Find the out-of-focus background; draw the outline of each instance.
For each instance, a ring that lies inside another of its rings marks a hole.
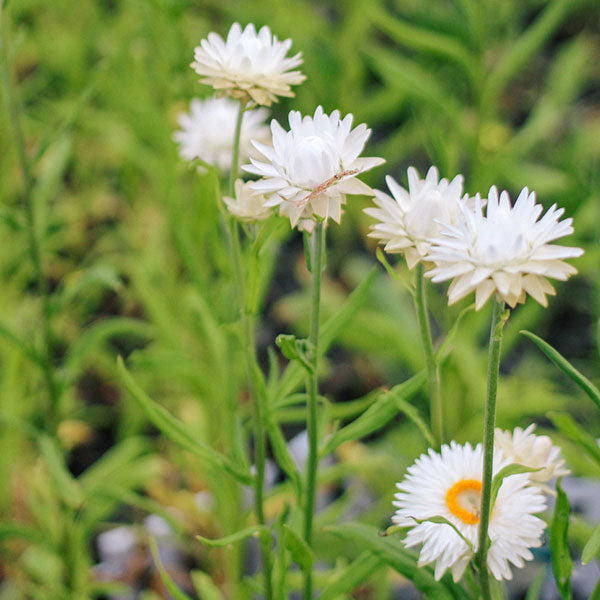
[[[564,243],[585,248],[576,277],[558,287],[546,310],[531,300],[513,311],[505,336],[498,423],[503,429],[535,422],[561,446],[573,475],[564,482],[574,510],[570,541],[575,564],[575,598],[588,598],[599,575],[594,562],[582,569],[578,555],[592,525],[600,521],[600,415],[592,403],[518,332],[527,328],[547,340],[593,381],[598,379],[600,168],[600,4],[595,0],[431,0],[322,2],[147,0],[5,0],[2,7],[3,101],[15,96],[34,184],[32,192],[49,301],[52,359],[59,375],[55,406],[50,406],[44,377],[28,349],[43,344],[40,292],[30,261],[22,197],[24,185],[13,129],[15,116],[3,102],[0,120],[0,599],[161,598],[165,593],[146,545],[149,534],[157,538],[163,563],[190,596],[213,584],[242,598],[253,594],[231,581],[256,569],[253,550],[208,550],[193,539],[195,533],[215,537],[236,531],[246,520],[250,502],[241,487],[158,434],[123,390],[116,373],[116,355],[123,356],[140,386],[159,403],[197,429],[198,436],[225,453],[234,453],[231,411],[239,411],[243,427],[250,416],[239,344],[227,325],[235,320],[235,294],[226,238],[220,226],[217,181],[180,160],[172,135],[191,98],[212,95],[189,67],[195,45],[212,30],[225,35],[232,22],[267,24],[280,39],[293,38],[292,50],[303,52],[306,80],[293,97],[272,107],[272,115],[283,123],[292,108],[311,114],[317,106],[352,114],[374,130],[364,154],[384,157],[388,163],[365,176],[368,183],[382,189],[385,173],[405,183],[406,167],[414,164],[422,174],[434,163],[447,178],[463,172],[468,193],[486,193],[492,183],[515,195],[527,185],[547,208],[555,202],[574,220],[575,234]],[[345,404],[382,385],[393,386],[423,368],[413,308],[407,293],[380,268],[367,299],[336,338],[329,355],[322,390],[343,421]],[[342,447],[326,465],[318,526],[356,518],[383,528],[389,523],[394,485],[427,444],[411,421],[399,415],[380,434]],[[477,443],[481,435],[489,313],[485,310],[464,316],[442,374],[448,438]],[[259,353],[266,366],[268,348],[279,332],[307,332],[308,296],[301,238],[285,228],[267,257],[273,277],[264,296],[264,317],[258,332]],[[324,319],[335,312],[376,263],[374,244],[365,237],[371,220],[362,213],[369,199],[350,199],[341,225],[328,227],[328,269],[324,284]],[[349,598],[412,598],[398,577],[382,566]],[[447,310],[444,286],[430,289],[435,335],[446,335],[468,301]],[[327,569],[361,553],[323,534],[317,536],[318,555]],[[302,412],[292,407],[279,415],[286,436],[302,455]],[[511,594],[519,599],[550,556],[542,547],[534,566],[516,574]],[[282,510],[282,475],[274,469],[267,513],[272,516]],[[549,570],[545,573],[542,598],[556,598]],[[584,425],[586,453],[581,448],[573,421]],[[411,401],[425,415],[424,392]]]

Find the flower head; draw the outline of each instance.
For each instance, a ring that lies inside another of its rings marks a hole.
[[[235,128],[239,108],[237,103],[227,98],[213,98],[202,100],[196,98],[191,100],[189,113],[181,113],[178,117],[178,122],[181,128],[173,134],[173,139],[179,144],[181,157],[187,160],[201,159],[222,171],[228,171],[231,167]],[[251,139],[267,142],[269,138],[269,130],[264,121],[268,113],[265,108],[244,111],[240,141],[240,159],[246,161],[251,154],[256,154]]]
[[[293,69],[302,63],[301,52],[289,58],[286,55],[291,46],[291,40],[279,41],[271,32],[268,26],[263,26],[257,33],[254,24],[248,24],[243,30],[238,23],[233,23],[225,40],[216,33],[212,32],[195,48],[192,68],[203,77],[200,81],[211,86],[221,93],[246,102],[252,101],[258,104],[268,106],[280,96],[293,96],[290,86],[302,83],[306,77],[299,71]]]
[[[431,245],[430,239],[437,236],[440,230],[440,222],[454,224],[460,212],[459,203],[463,194],[463,176],[458,174],[450,183],[446,178],[440,179],[437,168],[432,166],[423,180],[414,167],[408,167],[408,190],[402,187],[390,176],[385,177],[392,196],[376,189],[374,201],[376,207],[367,208],[364,212],[379,222],[371,226],[369,236],[378,239],[381,243],[385,243],[384,250],[391,253],[403,253],[411,269],[428,254]],[[468,196],[464,195],[463,201],[468,202]]]
[[[489,192],[485,216],[481,200],[476,199],[474,211],[461,204],[461,214],[456,225],[443,224],[438,238],[432,240],[433,244],[427,259],[435,263],[435,268],[426,273],[435,283],[454,278],[449,288],[449,304],[454,303],[471,292],[476,291],[476,310],[480,309],[494,292],[512,307],[524,300],[528,293],[543,306],[547,305],[546,294],[552,294],[556,292],[546,277],[565,280],[577,271],[562,260],[579,256],[584,252],[579,248],[551,245],[550,242],[573,232],[572,219],[559,220],[565,210],[552,206],[540,220],[543,207],[535,202],[535,193],[524,188],[512,207],[507,192],[503,191],[499,196],[496,188],[492,187]]]
[[[552,440],[547,436],[540,436],[533,433],[536,425],[532,424],[524,430],[518,426],[513,432],[496,429],[495,434],[495,449],[501,451],[508,461],[524,465],[531,468],[538,468],[542,470],[529,473],[530,480],[537,484],[543,484],[556,477],[568,474],[569,470],[563,467],[565,462],[560,456],[560,448],[552,444]]]
[[[454,581],[459,580],[478,547],[479,514],[481,498],[483,454],[481,444],[473,448],[468,444],[462,446],[452,442],[441,447],[441,454],[432,450],[420,456],[408,470],[408,474],[402,482],[397,484],[399,491],[395,496],[396,513],[391,519],[398,525],[411,528],[404,541],[407,547],[422,545],[418,566],[435,563],[435,578],[440,579],[447,568],[451,568]],[[533,514],[545,509],[545,500],[539,488],[529,485],[529,477],[525,474],[507,477],[503,481],[492,510],[488,532],[491,542],[488,552],[488,567],[497,580],[512,578],[509,562],[519,567],[533,557],[529,548],[541,546],[541,535],[545,526],[544,522]],[[499,453],[494,460],[494,474],[508,464]],[[452,524],[432,522],[426,520],[442,516]]]
[[[356,175],[385,162],[379,158],[359,158],[371,131],[363,123],[352,130],[353,115],[349,114],[342,120],[337,110],[327,115],[319,105],[312,117],[308,116],[302,117],[298,111],[291,111],[289,115],[290,130],[286,132],[276,120],[271,121],[271,130],[273,138],[273,148],[254,142],[255,147],[266,157],[268,163],[251,159],[252,164],[242,167],[247,171],[264,178],[252,184],[255,190],[262,192],[268,197],[267,206],[280,206],[280,213],[289,217],[293,228],[301,221],[308,228],[307,221],[330,218],[339,223],[346,194],[372,194],[372,189],[357,179]]]
[[[238,178],[235,182],[235,198],[225,197],[223,199],[230,213],[243,221],[253,222],[267,219],[272,213],[271,209],[264,206],[265,199],[263,195],[256,192],[250,188],[250,182],[245,182]]]

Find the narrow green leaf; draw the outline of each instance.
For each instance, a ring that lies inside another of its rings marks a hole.
[[[600,391],[593,383],[570,364],[561,354],[545,341],[531,332],[524,330],[520,333],[532,340],[552,362],[580,387],[596,405],[600,408]]]
[[[198,596],[203,600],[224,600],[224,597],[218,588],[207,573],[196,570],[191,572],[191,579]]]
[[[581,560],[582,564],[588,564],[592,560],[600,555],[600,523],[594,529],[589,539],[583,548]]]
[[[600,466],[600,448],[597,443],[595,437],[590,434],[577,424],[570,414],[561,412],[551,412],[547,415],[560,432],[567,437],[581,446],[596,463]]]
[[[562,600],[571,600],[571,585],[570,578],[572,570],[572,562],[568,545],[568,534],[570,509],[567,497],[561,487],[559,478],[556,485],[557,496],[554,514],[551,525],[549,540],[552,557],[552,565],[555,578]]]
[[[367,13],[371,20],[393,39],[400,44],[421,52],[427,52],[440,56],[445,60],[452,60],[463,68],[466,74],[472,77],[474,69],[474,59],[472,54],[459,40],[434,30],[425,28],[409,23],[405,20],[397,19],[390,15],[388,10],[376,9]]]
[[[197,435],[182,422],[174,417],[163,407],[148,397],[135,382],[125,367],[122,359],[120,356],[117,361],[117,367],[124,385],[130,395],[144,412],[149,420],[171,440],[215,466],[226,470],[240,481],[247,484],[252,484],[252,476],[226,457],[198,440]]]
[[[351,593],[356,587],[375,574],[385,563],[377,556],[368,552],[364,552],[336,575],[324,588],[318,600],[336,600],[340,595]]]
[[[192,600],[189,596],[179,589],[179,588],[172,579],[169,574],[161,563],[157,546],[154,539],[150,538],[149,542],[152,555],[160,575],[161,579],[167,590],[174,600]]]
[[[513,475],[540,471],[542,468],[533,468],[517,463],[512,463],[501,469],[494,477],[493,476],[491,494],[491,507],[493,508],[497,496],[504,479]]]
[[[369,273],[347,298],[338,312],[326,321],[321,329],[319,348],[320,356],[324,355],[334,341],[339,332],[345,328],[368,298],[377,272],[377,268],[375,265]],[[271,401],[288,396],[297,386],[301,384],[305,376],[305,369],[297,362],[291,362],[285,370],[274,393],[271,397]]]
[[[540,600],[540,596],[542,585],[545,579],[546,575],[546,568],[540,568],[534,579],[530,585],[526,595],[525,600]]]
[[[553,32],[561,23],[568,12],[579,3],[572,0],[554,0],[547,3],[545,8],[537,19],[525,32],[520,34],[518,38],[508,45],[508,49],[500,62],[490,75],[488,79],[485,94],[490,99],[494,99],[519,71],[543,45]]]
[[[297,496],[300,499],[302,491],[302,484],[300,474],[290,453],[282,432],[278,425],[270,415],[266,420],[267,431],[273,453],[278,464],[282,469],[290,480]]]
[[[14,522],[4,522],[0,524],[0,542],[13,538],[25,540],[31,542],[40,542],[44,540],[42,533],[33,528]]]
[[[600,580],[599,580],[594,589],[589,599],[590,600],[600,600]]]
[[[418,519],[415,517],[411,517],[416,523],[420,524],[426,522],[441,524],[449,525],[459,536],[463,540],[474,554],[473,544],[460,532],[456,526],[443,516],[437,515],[430,518],[424,519]]]
[[[375,527],[357,523],[346,523],[348,524],[327,527],[326,531],[356,545],[362,550],[372,553],[414,584],[417,589],[422,592],[425,597],[437,600],[469,600],[467,593],[459,584],[454,584],[450,576],[445,575],[440,581],[436,581],[430,567],[418,567],[417,562],[417,557],[403,547],[401,541],[390,537],[381,537]]]
[[[363,414],[346,426],[332,434],[321,449],[321,455],[324,456],[330,453],[343,443],[364,437],[382,428],[401,410],[406,408],[400,403],[413,396],[427,380],[424,372],[420,372],[412,378],[388,391],[383,391],[379,399],[374,402]]]
[[[196,535],[195,537],[203,544],[210,547],[225,547],[242,541],[250,537],[257,537],[263,531],[267,529],[262,525],[255,525],[236,532],[228,536],[216,539],[211,539]]]
[[[4,337],[8,341],[22,351],[27,358],[39,367],[43,369],[45,368],[45,363],[36,350],[14,333],[4,324],[0,323],[0,336]]]
[[[314,560],[313,552],[304,539],[296,532],[286,524],[283,523],[284,543],[290,552],[293,560],[305,570],[312,567]]]
[[[471,304],[463,309],[459,314],[445,338],[435,353],[436,360],[438,363],[443,361],[451,352],[453,343],[460,325],[464,317],[475,308],[475,304]]]
[[[81,488],[67,468],[64,461],[63,454],[56,441],[45,434],[38,439],[38,446],[48,468],[49,473],[54,483],[57,492],[65,503],[73,508],[78,508],[83,503],[83,494]]]

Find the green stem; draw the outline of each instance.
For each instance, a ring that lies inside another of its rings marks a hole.
[[[488,544],[488,534],[491,506],[491,494],[493,470],[495,420],[500,358],[503,328],[508,316],[503,315],[504,307],[504,302],[494,297],[488,357],[487,380],[487,387],[484,422],[484,450],[479,535],[477,558],[479,569],[479,580],[483,600],[492,600],[489,572],[487,564]]]
[[[237,293],[240,305],[240,314],[242,322],[244,339],[244,352],[246,363],[247,375],[251,390],[254,418],[254,457],[256,470],[254,480],[254,504],[257,521],[260,525],[265,525],[264,504],[264,480],[266,456],[266,434],[264,424],[264,415],[266,411],[266,398],[262,390],[260,370],[257,362],[254,336],[253,315],[246,310],[245,289],[242,262],[242,253],[239,235],[238,222],[228,214],[227,219],[228,229],[232,250],[232,255]],[[244,102],[240,103],[235,129],[229,185],[229,195],[234,198],[236,181],[239,165],[239,152],[242,121],[246,108]],[[264,588],[265,600],[272,600],[273,596],[272,585],[272,564],[270,536],[261,536],[260,542],[263,564]]]
[[[311,351],[311,362],[312,370],[307,379],[307,429],[309,444],[309,450],[306,471],[306,494],[304,510],[304,538],[309,547],[312,546],[313,523],[316,495],[316,478],[318,462],[318,443],[317,420],[319,335],[320,305],[322,269],[324,242],[324,227],[322,222],[317,222],[311,237],[311,265],[312,277],[311,300],[310,327],[309,339]],[[312,568],[309,564],[306,568],[304,575],[304,600],[311,600],[313,593],[313,579]]]
[[[422,344],[426,362],[430,408],[431,429],[438,446],[444,442],[443,424],[443,410],[440,387],[440,373],[433,346],[427,307],[426,286],[424,275],[424,267],[422,263],[418,263],[416,270],[416,290],[415,299]]]
[[[2,85],[17,152],[18,159],[24,182],[22,196],[27,226],[28,251],[33,268],[36,281],[36,286],[42,302],[42,331],[44,348],[42,370],[49,398],[48,427],[53,434],[57,426],[59,417],[58,412],[59,390],[55,377],[53,365],[53,338],[51,328],[51,315],[50,296],[43,270],[41,247],[37,235],[33,196],[33,192],[35,181],[26,149],[26,145],[21,122],[19,105],[13,88],[11,75],[9,69],[8,52],[0,29],[0,44],[2,51],[0,62],[2,63]],[[2,14],[2,6],[0,2],[0,17]]]

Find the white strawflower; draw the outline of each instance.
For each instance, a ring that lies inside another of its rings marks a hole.
[[[246,171],[264,177],[252,184],[253,188],[267,196],[267,206],[280,206],[280,213],[290,218],[292,228],[302,221],[305,229],[309,228],[307,221],[326,220],[330,218],[339,223],[346,194],[373,194],[371,188],[356,178],[357,175],[385,162],[380,158],[359,158],[371,131],[363,123],[352,129],[353,116],[349,114],[341,119],[338,109],[327,116],[320,105],[312,116],[301,117],[299,111],[290,111],[289,116],[290,130],[286,132],[276,120],[271,121],[273,148],[254,142],[255,147],[265,156],[268,162],[262,162],[251,158],[252,164],[243,167]]]
[[[565,462],[560,455],[560,448],[552,444],[552,440],[547,436],[534,435],[535,424],[532,424],[524,430],[518,426],[513,432],[496,429],[495,434],[495,448],[502,451],[503,456],[510,462],[524,465],[531,468],[540,468],[540,471],[530,473],[529,477],[533,483],[543,484],[556,477],[569,474],[569,470],[564,467]]]
[[[414,167],[408,167],[408,190],[399,185],[390,175],[385,179],[392,196],[376,189],[374,201],[377,207],[369,207],[363,211],[380,222],[371,226],[369,236],[380,240],[386,252],[404,254],[410,270],[428,254],[431,245],[430,239],[437,236],[440,230],[440,222],[455,224],[457,218],[460,213],[459,200],[468,201],[468,195],[463,196],[463,176],[458,174],[450,183],[446,178],[439,179],[438,169],[433,165],[423,180]]]
[[[265,199],[263,195],[258,193],[251,189],[250,182],[245,182],[238,178],[235,182],[235,198],[225,197],[223,199],[229,211],[235,216],[241,220],[250,222],[264,220],[271,216],[272,212],[270,208],[264,206]]]
[[[496,187],[492,187],[489,192],[485,216],[482,201],[476,197],[474,210],[470,210],[461,202],[461,214],[456,225],[443,224],[438,238],[434,239],[430,253],[426,259],[435,263],[435,268],[426,274],[436,283],[454,278],[448,290],[450,305],[472,292],[476,291],[476,310],[480,309],[494,292],[512,307],[525,300],[527,293],[544,306],[548,305],[545,294],[556,294],[546,277],[565,280],[577,270],[562,260],[579,256],[584,252],[579,248],[551,245],[550,242],[573,232],[572,219],[559,220],[565,210],[552,206],[540,220],[543,207],[535,202],[535,193],[524,188],[512,207],[507,192],[503,191],[499,198]]]
[[[240,104],[227,98],[211,98],[203,100],[196,98],[190,102],[190,113],[180,113],[177,120],[182,129],[173,133],[173,138],[179,145],[181,157],[186,160],[193,160],[198,158],[222,171],[228,171],[231,167],[235,128]],[[241,163],[247,161],[250,155],[256,155],[256,151],[251,143],[252,139],[268,142],[270,135],[269,129],[264,122],[269,112],[265,108],[244,111],[242,123],[239,150]]]
[[[391,519],[398,525],[411,528],[403,542],[408,547],[422,545],[418,562],[419,566],[435,563],[434,575],[438,581],[449,567],[455,582],[459,580],[478,547],[479,514],[481,501],[483,454],[481,444],[473,448],[467,443],[463,446],[451,441],[450,446],[443,445],[440,454],[430,449],[428,454],[422,454],[408,470],[406,478],[396,485],[400,491],[395,495],[396,514]],[[488,532],[491,542],[488,552],[488,566],[495,579],[511,579],[510,563],[522,568],[524,561],[534,558],[529,548],[540,546],[545,523],[533,514],[546,509],[544,497],[538,487],[531,486],[527,475],[519,474],[504,478],[492,510]],[[494,474],[509,463],[498,453],[494,462]],[[442,516],[455,526],[456,530],[450,524],[427,521],[417,524],[415,519],[424,520]]]
[[[293,69],[302,63],[301,52],[289,58],[286,55],[291,46],[291,40],[279,41],[271,32],[268,26],[263,26],[257,34],[254,24],[250,23],[243,30],[238,23],[233,23],[225,40],[216,33],[212,32],[195,48],[192,68],[203,77],[200,81],[211,86],[221,93],[246,102],[253,101],[258,104],[268,106],[277,101],[277,96],[293,97],[290,86],[302,83],[306,77],[299,71]]]

